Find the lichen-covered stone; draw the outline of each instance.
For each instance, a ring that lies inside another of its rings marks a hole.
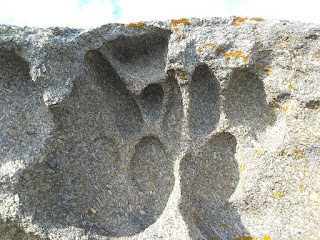
[[[53,27],[45,29],[25,28],[0,25],[0,239],[208,239],[212,240],[247,239],[320,239],[320,50],[319,27],[313,24],[256,18],[231,17],[206,19],[183,19],[159,22],[142,22],[130,24],[110,24],[88,30]]]

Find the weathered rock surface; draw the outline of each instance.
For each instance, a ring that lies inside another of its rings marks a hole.
[[[256,18],[213,18],[127,24],[110,24],[91,30],[57,28],[39,29],[0,25],[0,239],[222,239],[320,239],[320,47],[319,32],[316,25],[276,20],[268,21]]]

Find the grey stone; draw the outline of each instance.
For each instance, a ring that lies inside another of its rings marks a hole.
[[[55,27],[44,29],[0,25],[0,239],[208,239],[212,240],[247,239],[320,239],[320,158],[320,52],[319,27],[314,24],[255,18],[224,18],[186,19],[125,24],[108,24],[95,29],[72,29]]]

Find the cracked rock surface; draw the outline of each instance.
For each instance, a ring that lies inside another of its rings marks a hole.
[[[279,239],[320,239],[320,37],[315,24],[253,18],[225,18],[185,19],[124,24],[109,24],[90,30],[53,27],[44,29],[0,25],[0,239],[96,239],[208,239],[212,240]]]

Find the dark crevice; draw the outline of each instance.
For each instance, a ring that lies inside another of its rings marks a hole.
[[[141,98],[141,102],[143,110],[147,117],[153,120],[155,120],[159,118],[161,114],[161,110],[163,102],[164,94],[163,90],[160,84],[150,84],[143,90]]]
[[[220,92],[220,87],[218,81],[211,70],[207,65],[200,65],[194,71],[190,85],[190,105],[189,109],[190,115],[190,129],[193,134],[200,136],[207,135],[211,133],[219,122],[220,114],[219,110],[220,106],[219,96]]]
[[[235,69],[225,94],[225,112],[227,117],[229,121],[232,126],[238,126],[243,125],[251,128],[254,135],[256,131],[263,131],[267,125],[272,125],[275,121],[275,115],[271,107],[267,105],[266,99],[266,95],[263,82],[259,78],[252,69]]]
[[[240,235],[247,235],[247,231],[241,222],[240,215],[229,202],[230,197],[237,187],[239,180],[239,166],[235,157],[237,141],[235,137],[229,133],[224,132],[213,136],[202,149],[200,154],[196,156],[192,154],[187,155],[182,161],[181,166],[181,183],[182,203],[180,208],[187,223],[192,227],[194,226],[198,228],[203,236],[207,239],[219,239],[224,240],[233,239]],[[232,227],[237,224],[237,228]]]

